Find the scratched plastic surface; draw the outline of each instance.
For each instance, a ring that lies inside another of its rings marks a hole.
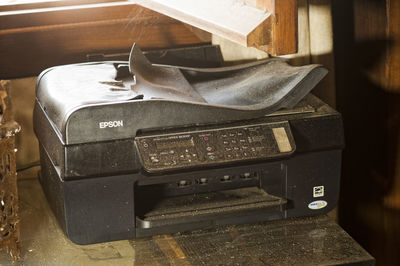
[[[148,238],[120,241],[85,246],[75,245],[65,237],[49,208],[37,179],[19,181],[21,230],[21,259],[16,265],[343,265],[354,263],[358,265],[374,265],[374,259],[364,250],[334,222],[326,216],[319,216],[311,218],[301,218],[248,225],[228,226],[171,235],[165,235]],[[13,263],[4,250],[0,255],[0,265],[8,265]]]

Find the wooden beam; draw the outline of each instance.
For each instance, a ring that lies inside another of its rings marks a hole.
[[[269,52],[270,54],[277,55],[293,53],[297,52],[297,0],[220,0],[216,1],[210,0],[140,0],[138,4],[191,25],[235,42],[247,47],[251,46]]]

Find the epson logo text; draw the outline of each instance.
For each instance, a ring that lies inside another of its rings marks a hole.
[[[109,121],[101,122],[100,121],[99,126],[101,129],[108,128],[119,127],[123,127],[123,120],[119,120],[121,121]]]

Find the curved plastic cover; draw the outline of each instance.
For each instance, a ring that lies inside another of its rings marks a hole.
[[[121,114],[121,107],[133,113],[123,114],[130,117],[130,123],[135,125],[134,130],[157,126],[173,126],[191,122],[195,124],[213,123],[259,117],[283,108],[293,108],[327,73],[327,69],[319,65],[310,65],[295,67],[288,65],[285,60],[274,58],[235,66],[216,68],[190,68],[151,64],[135,44],[130,55],[129,68],[131,72],[120,76],[121,68],[128,68],[128,62],[100,62],[59,66],[44,71],[39,78],[36,92],[38,101],[67,143],[66,130],[72,119],[79,124],[80,131],[86,128],[88,123],[78,119],[96,119],[90,115],[91,110],[95,110],[99,120],[114,117],[108,113],[117,110]],[[71,131],[79,126],[69,126]],[[183,114],[180,110],[185,110]]]

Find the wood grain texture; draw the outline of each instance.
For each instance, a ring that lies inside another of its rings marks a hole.
[[[387,30],[389,37],[392,41],[392,46],[388,49],[390,49],[388,56],[387,68],[388,80],[387,89],[394,92],[400,93],[400,1],[396,0],[387,0],[388,4],[386,5],[388,14],[388,25]]]
[[[292,54],[297,52],[298,48],[298,1],[288,0],[248,0],[248,4],[255,5],[256,8],[269,11],[272,15],[270,25],[267,25],[270,37],[269,36],[270,43],[264,41],[264,44],[258,44],[257,47],[274,55]]]
[[[271,15],[270,13],[245,5],[239,1],[225,0],[215,1],[211,0],[195,1],[167,0],[146,0],[144,1],[139,1],[138,4],[194,26],[210,32],[230,39],[243,45],[247,45],[248,36],[257,28],[261,26]]]
[[[182,23],[139,6],[132,2],[121,1],[115,3],[100,5],[98,4],[47,9],[37,9],[26,11],[14,11],[0,12],[0,78],[12,78],[36,75],[46,68],[51,66],[86,61],[87,54],[100,53],[128,52],[132,44],[136,41],[142,48],[156,48],[188,45],[211,41],[210,34],[207,41],[203,35],[201,39]]]
[[[400,255],[398,251],[400,235],[400,169],[399,165],[400,151],[400,94],[396,82],[399,72],[398,63],[400,55],[399,45],[400,17],[399,0],[357,0],[343,1],[332,1],[334,20],[336,79],[337,88],[336,93],[337,106],[343,117],[346,139],[346,148],[343,153],[343,160],[339,214],[339,222],[349,233],[376,258],[378,265],[400,265]]]
[[[0,5],[0,12],[7,11],[12,11],[32,9],[45,8],[50,8],[68,6],[89,4],[100,3],[117,2],[122,0],[45,0],[38,2],[34,2],[27,0],[17,0],[13,1],[3,1]],[[125,0],[128,1],[130,0]]]
[[[146,0],[137,2],[138,4],[212,33],[247,47],[255,47],[274,55],[288,54],[297,52],[297,1],[282,0],[278,1],[272,0],[245,0],[241,1],[231,0],[222,0],[218,1],[206,0],[200,1],[190,0]]]
[[[273,54],[280,54],[293,53],[297,52],[297,31],[298,27],[297,8],[297,1],[289,0],[276,0],[275,3],[275,8],[274,12],[275,16],[275,24],[273,28],[273,37],[272,35],[273,45],[272,43]]]

